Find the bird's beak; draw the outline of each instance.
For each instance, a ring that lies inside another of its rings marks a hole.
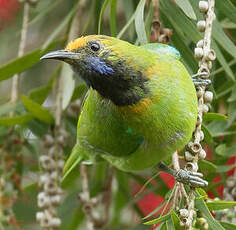
[[[77,59],[78,58],[78,54],[75,53],[67,50],[56,50],[58,51],[53,51],[46,54],[40,58],[40,60],[47,59],[54,59],[58,60],[65,61],[73,59]]]

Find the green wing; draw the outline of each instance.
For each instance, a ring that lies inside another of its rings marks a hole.
[[[176,59],[180,59],[181,56],[178,50],[171,46],[165,44],[157,43],[150,43],[140,46],[141,47],[155,54],[162,55],[162,54],[164,55],[168,55]]]

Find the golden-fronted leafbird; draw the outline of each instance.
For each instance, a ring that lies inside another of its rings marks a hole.
[[[95,160],[99,158],[103,158],[119,169],[125,171],[135,171],[153,167],[176,151],[182,149],[191,138],[197,119],[197,100],[195,88],[191,77],[179,59],[179,52],[173,47],[157,43],[140,46],[136,46],[116,38],[100,35],[92,35],[76,39],[68,44],[65,49],[51,52],[40,59],[56,59],[69,63],[75,73],[84,80],[89,88],[77,126],[77,142],[64,168],[64,173],[68,173],[82,160]],[[179,172],[174,172],[162,163],[158,164],[165,170],[173,174],[180,182],[186,175],[191,184],[202,186],[207,184],[201,179],[201,173]]]

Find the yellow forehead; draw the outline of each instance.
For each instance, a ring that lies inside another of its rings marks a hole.
[[[69,42],[65,49],[68,50],[75,50],[86,45],[88,38],[89,37],[82,37],[84,36],[81,37],[76,39],[71,41],[72,42]]]

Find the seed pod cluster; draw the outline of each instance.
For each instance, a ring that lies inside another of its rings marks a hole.
[[[46,135],[43,140],[43,144],[48,153],[40,156],[40,164],[43,172],[40,176],[38,184],[42,191],[38,195],[37,199],[38,203],[38,207],[42,209],[42,211],[36,213],[36,218],[39,223],[41,227],[46,230],[51,230],[59,228],[61,224],[61,220],[57,215],[55,208],[60,205],[62,198],[63,191],[59,186],[61,182],[62,178],[62,171],[64,166],[64,162],[62,159],[63,152],[63,148],[66,142],[67,134],[63,129],[60,129],[56,137],[50,134]]]
[[[197,22],[197,28],[199,31],[204,33],[204,37],[197,42],[194,52],[195,57],[198,62],[199,66],[198,73],[199,80],[209,81],[210,70],[212,66],[212,62],[216,57],[215,51],[211,49],[210,45],[211,43],[211,35],[213,20],[215,19],[214,10],[214,1],[210,0],[207,1],[203,0],[199,2],[199,10],[203,15],[204,19]],[[198,171],[198,160],[206,158],[206,152],[202,147],[200,143],[204,138],[204,134],[201,129],[203,117],[209,110],[208,104],[212,102],[213,98],[213,93],[206,90],[206,86],[204,84],[196,87],[198,100],[198,113],[195,131],[194,130],[193,136],[193,140],[187,144],[186,149],[184,156],[187,163],[185,167],[186,170],[190,170],[196,172]],[[182,221],[186,229],[192,229],[191,226],[193,226],[194,218],[194,213],[189,211],[189,214],[186,221]],[[194,188],[190,192],[191,201],[189,201],[188,210],[194,210]],[[208,224],[203,222],[206,219],[200,218],[196,221],[200,221],[202,223],[203,229],[208,229]]]

